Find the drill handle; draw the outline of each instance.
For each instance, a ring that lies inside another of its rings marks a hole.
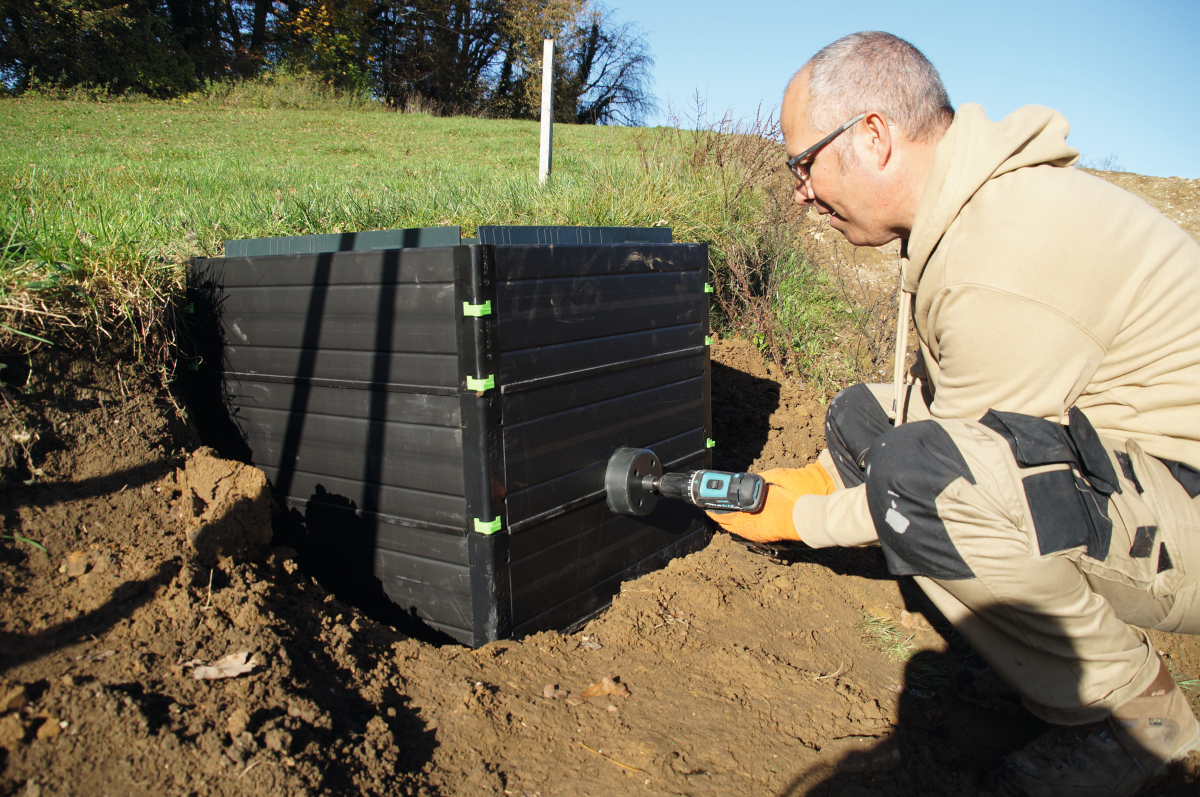
[[[662,497],[679,498],[707,510],[754,512],[759,511],[764,504],[767,488],[765,481],[756,474],[726,472],[707,470],[694,470],[681,473],[668,473],[659,478],[657,487]]]

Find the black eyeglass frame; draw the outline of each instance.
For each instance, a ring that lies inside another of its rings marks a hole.
[[[808,167],[797,166],[801,161],[814,155],[840,135],[867,116],[869,112],[864,112],[853,118],[813,145],[797,155],[787,160],[786,164],[795,177],[807,186],[809,180]]]

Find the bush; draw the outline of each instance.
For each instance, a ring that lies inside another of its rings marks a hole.
[[[181,98],[181,103],[226,108],[250,108],[270,110],[286,109],[299,110],[387,110],[387,106],[364,90],[345,90],[337,88],[310,72],[286,69],[264,73],[254,78],[241,80],[207,81],[200,89]]]
[[[643,168],[674,166],[669,179],[688,184],[689,190],[712,195],[714,208],[708,214],[693,217],[706,220],[699,230],[676,224],[677,240],[700,240],[710,245],[715,306],[713,327],[723,333],[752,340],[767,357],[791,375],[804,377],[821,394],[837,391],[855,370],[837,344],[839,333],[849,331],[855,322],[826,271],[803,251],[799,233],[805,210],[794,205],[792,176],[785,166],[781,135],[775,122],[760,113],[742,124],[727,116],[714,123],[704,122],[702,108],[691,131],[678,125],[647,132],[639,146]]]

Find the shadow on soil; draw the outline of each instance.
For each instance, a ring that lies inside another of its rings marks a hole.
[[[382,583],[374,573],[374,529],[369,522],[348,512],[312,501],[306,516],[294,509],[279,515],[273,520],[274,534],[273,545],[290,547],[297,552],[301,570],[315,579],[325,588],[375,622],[394,628],[403,635],[436,646],[460,644],[457,640],[427,624],[412,612],[404,610],[385,594]],[[331,545],[329,539],[333,535],[350,544]],[[371,541],[367,544],[354,544],[355,541]]]
[[[896,577],[888,572],[882,550],[877,546],[837,548],[812,548],[800,541],[783,541],[766,544],[755,543],[733,535],[734,539],[754,552],[766,556],[778,564],[789,565],[800,563],[812,563],[828,569],[840,575],[851,575],[869,579],[895,581]],[[906,580],[913,591],[920,592],[910,579],[900,581],[903,592]]]
[[[992,795],[997,787],[995,778],[1006,756],[1020,749],[1054,727],[1025,710],[1011,691],[1002,694],[979,692],[971,702],[959,696],[952,679],[967,666],[978,673],[987,665],[910,579],[900,579],[901,592],[908,610],[923,613],[948,645],[945,653],[922,649],[907,661],[896,724],[888,733],[873,737],[854,737],[837,741],[845,746],[833,750],[833,762],[801,773],[777,797],[848,797],[922,795]],[[1165,776],[1148,788],[1138,792],[1143,797],[1183,797],[1196,794],[1197,782],[1186,761],[1171,766]]]
[[[958,652],[942,653],[921,650],[908,661],[896,725],[889,734],[872,737],[853,737],[838,741],[834,753],[836,763],[801,773],[778,797],[858,797],[865,794],[886,797],[916,794],[941,795],[974,795],[987,787],[988,774],[997,768],[1005,755],[1024,746],[1048,727],[1026,711],[1018,715],[1001,714],[963,703],[949,693],[948,674],[962,664]]]
[[[179,458],[168,458],[146,465],[141,465],[101,476],[70,481],[38,481],[33,489],[22,491],[10,499],[9,506],[13,508],[36,504],[41,506],[108,495],[130,488],[138,488],[158,481],[184,463]]]
[[[713,452],[713,467],[718,470],[745,471],[759,456],[767,444],[770,432],[770,417],[780,404],[780,390],[777,382],[761,378],[714,361],[711,365],[711,379],[714,439],[719,443]]]
[[[426,727],[405,693],[402,677],[383,685],[378,702],[366,699],[355,682],[378,666],[380,660],[391,655],[389,643],[403,639],[404,633],[350,634],[343,649],[322,643],[321,628],[327,627],[333,610],[322,611],[321,605],[295,599],[289,590],[272,590],[264,601],[263,615],[287,619],[274,627],[288,660],[288,691],[301,700],[286,700],[286,704],[254,709],[246,728],[255,735],[268,723],[288,728],[287,750],[304,750],[311,742],[329,752],[318,788],[323,793],[345,794],[358,793],[362,784],[378,777],[379,773],[367,771],[379,766],[396,775],[418,772],[431,760],[437,745],[435,731]],[[387,727],[384,733],[378,726],[380,720]]]
[[[62,622],[31,636],[0,632],[0,672],[47,655],[67,646],[78,643],[84,637],[96,637],[108,631],[122,620],[129,617],[139,607],[151,601],[161,587],[173,580],[181,568],[181,563],[177,560],[160,563],[155,574],[146,579],[126,582],[117,587],[108,601],[97,609],[72,620]]]

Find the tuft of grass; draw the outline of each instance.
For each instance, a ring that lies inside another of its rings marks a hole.
[[[806,380],[819,396],[831,395],[852,381],[855,375],[851,362],[842,352],[839,343],[841,335],[852,322],[852,313],[834,291],[828,274],[794,254],[782,266],[783,272],[775,298],[775,321],[779,335],[785,342],[789,364],[796,373],[805,375]]]
[[[909,660],[917,650],[913,642],[913,634],[905,633],[904,629],[890,618],[867,614],[855,627],[862,632],[861,641],[868,647],[884,654],[889,660],[904,662]]]
[[[0,535],[0,539],[14,540],[15,541],[27,544],[45,553],[48,553],[47,549],[37,542],[17,534],[13,534],[11,535]]]
[[[1187,675],[1178,672],[1176,665],[1168,659],[1167,664],[1168,669],[1177,685],[1182,689],[1190,692],[1200,686],[1200,679],[1187,677]]]
[[[121,337],[160,348],[172,303],[180,296],[186,261],[194,256],[220,256],[225,239],[457,224],[468,234],[480,223],[649,225],[703,208],[706,195],[684,196],[685,186],[656,186],[657,173],[638,167],[628,131],[612,128],[567,128],[558,135],[555,179],[547,191],[536,183],[537,123],[434,118],[424,115],[338,110],[288,110],[207,104],[71,102],[30,97],[0,101],[0,319],[0,346],[8,350],[38,343],[29,336],[79,344]]]

